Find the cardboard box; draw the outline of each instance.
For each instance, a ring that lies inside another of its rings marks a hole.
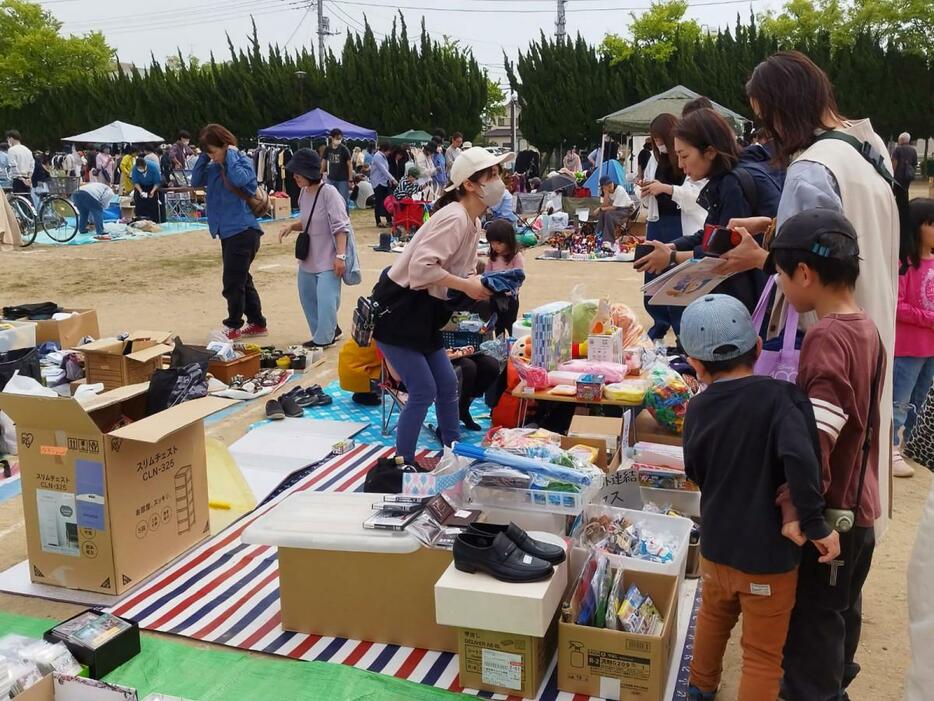
[[[452,551],[426,548],[413,536],[405,532],[363,529],[362,523],[374,513],[370,505],[381,500],[381,494],[297,492],[259,518],[244,531],[242,538],[245,543],[278,547],[279,591],[281,606],[281,624],[284,630],[452,652],[457,649],[456,630],[436,623],[434,585],[452,562]]]
[[[209,535],[209,520],[203,418],[237,402],[211,397],[193,400],[145,418],[148,382],[103,393],[84,407],[73,399],[0,394],[0,407],[16,422],[28,554],[32,582],[111,594],[123,593]],[[135,420],[128,425],[108,432],[123,416]]]
[[[37,326],[36,322],[28,321],[12,321],[2,320],[0,324],[3,328],[0,328],[0,353],[5,353],[14,350],[21,350],[35,348],[37,345]]]
[[[558,620],[556,614],[544,637],[539,637],[465,628],[458,630],[459,682],[462,687],[490,691],[512,696],[519,695],[526,698],[536,698],[555,653]]]
[[[272,207],[272,219],[282,219],[291,218],[292,213],[291,198],[280,198],[274,197],[270,199]]]
[[[85,678],[79,678],[63,675],[56,672],[43,678],[37,683],[16,697],[17,701],[75,701],[79,699],[83,701],[135,701],[139,698],[136,690],[132,688]]]
[[[623,333],[621,329],[616,329],[611,335],[592,335],[588,337],[588,343],[587,350],[588,360],[593,361],[608,362],[622,364],[624,363]]]
[[[84,354],[86,379],[89,384],[103,383],[106,391],[125,386],[147,382],[156,370],[162,367],[162,356],[172,351],[173,346],[169,342],[171,333],[160,331],[138,331],[130,334],[126,340],[106,338],[75,348]]]
[[[634,442],[651,442],[677,446],[683,446],[683,441],[681,434],[669,432],[658,423],[648,410],[644,410],[633,420],[633,434]]]
[[[678,577],[646,572],[624,571],[622,586],[623,592],[635,583],[644,595],[650,595],[664,618],[664,626],[661,636],[647,636],[612,630],[581,626],[561,620],[558,627],[558,688],[566,692],[622,701],[663,701],[665,693],[677,627],[677,609]]]
[[[617,417],[610,417],[575,415],[572,419],[567,435],[568,438],[584,438],[604,441],[607,452],[611,455],[615,454],[618,449],[626,444],[626,440],[622,436],[624,429],[624,423],[622,419]]]
[[[37,321],[37,343],[52,341],[58,343],[62,349],[72,348],[80,344],[83,338],[89,336],[95,339],[100,339],[100,331],[97,313],[92,309],[63,309],[66,313],[76,312],[75,316],[61,320],[43,320]]]

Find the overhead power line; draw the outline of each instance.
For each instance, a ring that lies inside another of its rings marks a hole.
[[[393,5],[391,9],[431,12],[441,12],[475,14],[554,14],[554,7],[537,9],[486,9],[474,7],[441,7]],[[652,8],[647,6],[615,6],[611,7],[603,7],[569,8],[564,11],[570,13],[597,13],[628,11],[646,11]],[[754,2],[763,2],[767,0],[710,0],[703,2],[689,3],[688,8],[742,4],[748,4]],[[386,5],[374,2],[364,2],[360,0],[341,0],[344,5],[381,8],[386,8]]]

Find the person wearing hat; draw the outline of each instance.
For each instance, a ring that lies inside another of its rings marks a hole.
[[[829,521],[840,524],[839,513],[850,514],[847,527],[838,526],[843,554],[833,567],[824,566],[813,548],[805,544],[799,576],[797,601],[791,620],[784,658],[783,698],[792,701],[846,697],[845,689],[860,671],[855,659],[861,628],[861,591],[869,572],[875,544],[874,522],[881,514],[878,441],[889,441],[890,424],[880,422],[882,384],[887,373],[884,347],[876,325],[856,302],[855,289],[860,272],[858,235],[850,221],[835,208],[813,208],[786,219],[771,243],[765,265],[766,274],[778,273],[778,281],[789,303],[800,313],[815,312],[819,321],[808,329],[800,350],[797,383],[812,403],[820,439],[822,489]],[[784,519],[792,537],[803,543],[794,513],[787,509]]]
[[[608,176],[602,176],[599,181],[601,194],[601,203],[597,211],[597,226],[596,233],[605,240],[615,240],[615,230],[617,223],[626,221],[633,212],[633,203],[625,188],[616,183]]]
[[[693,701],[713,701],[719,686],[725,647],[740,614],[742,618],[743,669],[738,694],[740,701],[777,699],[782,675],[782,654],[796,593],[801,547],[783,534],[781,511],[774,505],[779,488],[787,483],[803,532],[820,549],[822,562],[831,562],[839,553],[838,537],[824,519],[819,477],[818,439],[811,405],[806,395],[791,383],[752,374],[762,346],[745,305],[732,296],[713,294],[695,300],[682,314],[680,339],[691,366],[708,388],[691,399],[685,416],[683,438],[686,475],[701,488],[701,565],[704,587],[697,622],[688,696]]]
[[[324,172],[326,172],[328,182],[335,187],[344,198],[345,204],[345,209],[349,210],[350,181],[353,173],[352,156],[351,152],[343,142],[343,135],[341,129],[335,128],[330,133],[330,142],[324,153]]]
[[[284,225],[279,234],[280,243],[295,232],[308,233],[308,250],[300,250],[304,244],[296,242],[296,256],[298,260],[298,289],[300,301],[312,336],[311,340],[302,344],[307,348],[327,348],[341,337],[341,330],[337,323],[337,313],[340,303],[342,278],[346,268],[347,241],[350,222],[342,193],[330,183],[322,183],[321,159],[313,149],[303,148],[297,150],[286,167],[301,190],[299,198],[300,218],[293,223]]]
[[[475,300],[489,300],[490,293],[476,274],[477,246],[481,234],[480,217],[488,207],[496,205],[502,198],[505,186],[500,176],[501,166],[515,157],[512,153],[496,156],[477,146],[464,151],[452,166],[449,183],[441,197],[434,204],[432,216],[419,230],[390,268],[384,270],[372,294],[383,313],[378,317],[373,334],[380,351],[402,380],[408,393],[408,400],[400,415],[396,436],[396,450],[407,463],[414,463],[420,429],[431,403],[435,404],[441,441],[448,446],[459,438],[458,382],[442,342],[440,329],[449,321],[451,314],[445,302],[451,289],[462,292]]]

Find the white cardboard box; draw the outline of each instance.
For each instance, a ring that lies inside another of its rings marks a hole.
[[[545,637],[560,605],[568,580],[568,560],[557,566],[551,579],[532,583],[505,583],[483,573],[470,574],[458,571],[452,563],[435,585],[435,607],[438,624],[457,627],[509,633],[540,638]],[[565,541],[557,535],[534,532],[529,535],[537,540],[566,547]]]

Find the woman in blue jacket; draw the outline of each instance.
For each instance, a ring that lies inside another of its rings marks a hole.
[[[260,238],[263,233],[255,217],[237,190],[248,196],[255,195],[257,182],[251,159],[237,148],[237,140],[229,130],[218,124],[209,124],[198,134],[202,152],[192,170],[191,185],[195,187],[205,187],[208,224],[212,238],[220,238],[223,263],[223,294],[228,304],[228,317],[224,321],[224,332],[229,340],[267,335],[266,320],[262,313],[261,301],[250,273],[250,267],[260,247]],[[243,319],[245,313],[246,327]]]

